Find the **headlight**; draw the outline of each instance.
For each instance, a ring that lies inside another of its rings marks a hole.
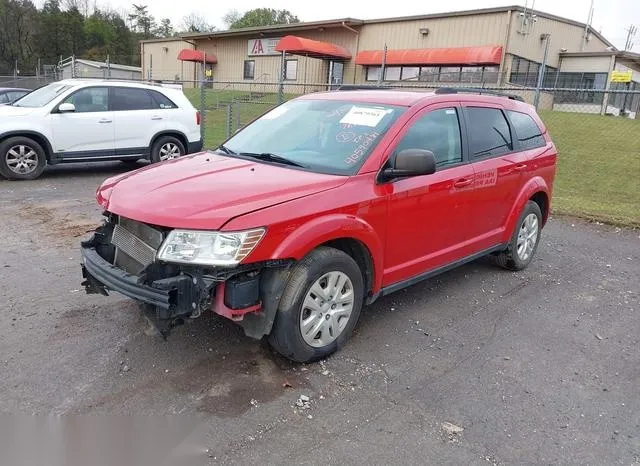
[[[175,230],[171,231],[161,246],[157,256],[159,260],[178,263],[215,266],[234,266],[241,262],[255,247],[263,236],[265,232],[264,228],[239,232],[222,232],[187,230]]]

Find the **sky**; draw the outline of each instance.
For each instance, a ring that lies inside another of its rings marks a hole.
[[[167,17],[178,26],[184,16],[192,12],[198,13],[207,18],[208,22],[221,29],[225,28],[222,18],[232,7],[241,12],[255,8],[264,7],[289,10],[303,21],[311,21],[351,17],[359,19],[369,19],[473,9],[517,4],[524,5],[524,0],[449,0],[445,2],[429,2],[413,0],[395,0],[388,2],[369,0],[323,0],[319,1],[291,0],[238,0],[229,3],[216,1],[190,0],[133,0],[137,3],[147,4],[151,13],[156,19]],[[640,29],[640,0],[594,0],[594,14],[592,26],[601,33],[618,48],[623,49],[627,34],[626,30],[633,23]],[[535,9],[582,22],[587,22],[591,0],[528,0],[528,7],[535,1]],[[119,11],[128,11],[131,7],[132,0],[96,0],[98,5],[108,5]],[[640,52],[640,31],[636,34],[634,51]]]

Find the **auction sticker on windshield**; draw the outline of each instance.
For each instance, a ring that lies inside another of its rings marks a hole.
[[[394,111],[390,109],[369,108],[365,107],[353,106],[348,112],[340,121],[341,124],[350,124],[360,126],[376,127],[385,116]]]

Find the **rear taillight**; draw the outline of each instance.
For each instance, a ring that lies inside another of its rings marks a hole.
[[[196,114],[196,124],[199,126],[201,123],[201,115],[199,111],[197,111]]]

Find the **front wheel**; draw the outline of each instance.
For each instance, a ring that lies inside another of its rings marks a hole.
[[[364,289],[362,273],[355,261],[347,254],[334,248],[322,247],[311,252],[295,266],[283,293],[272,332],[269,338],[270,345],[282,355],[297,362],[309,362],[326,357],[341,348],[352,332],[358,320],[363,303]]]
[[[496,256],[496,260],[499,265],[509,270],[521,270],[528,266],[533,259],[539,243],[542,224],[542,216],[540,208],[536,202],[528,201],[519,218],[509,243],[507,249]]]
[[[11,137],[0,143],[0,172],[6,179],[31,180],[38,178],[42,173],[46,165],[46,157],[45,152],[41,145],[29,138],[25,137]]]
[[[156,163],[180,157],[186,153],[184,145],[180,140],[172,136],[162,136],[154,143],[151,149],[151,155],[150,153],[151,162]]]

